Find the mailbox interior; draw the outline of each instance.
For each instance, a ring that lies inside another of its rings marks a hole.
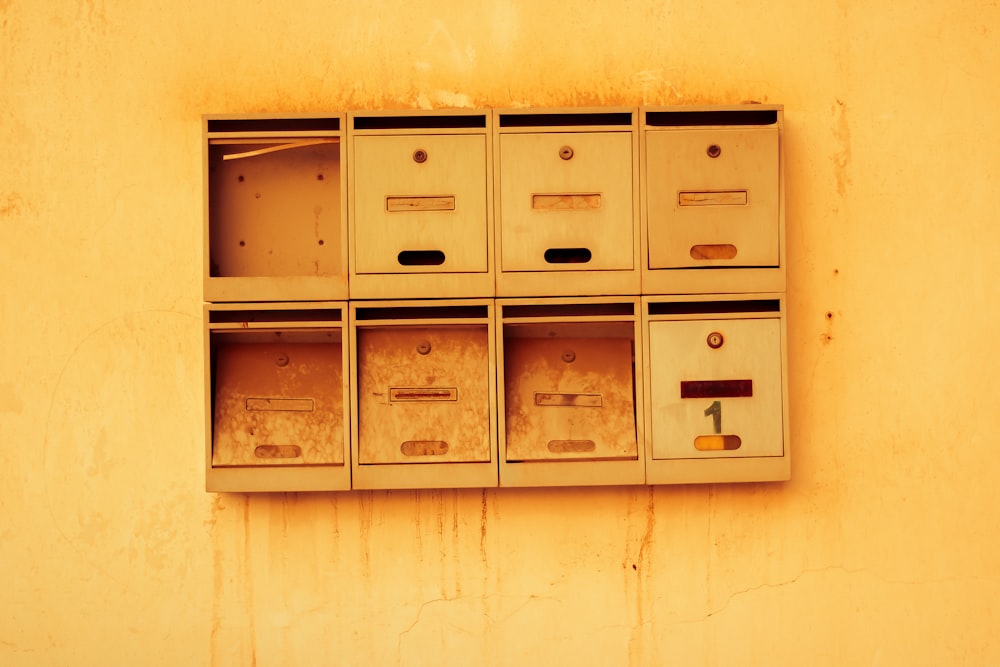
[[[206,297],[213,301],[317,299],[347,297],[347,273],[346,166],[343,157],[339,118],[317,119],[210,119],[206,119]]]

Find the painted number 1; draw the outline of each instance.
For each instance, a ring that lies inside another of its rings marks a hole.
[[[714,432],[717,434],[721,434],[722,426],[722,410],[720,401],[714,401],[709,407],[705,409],[704,414],[706,416],[712,415],[713,421]]]

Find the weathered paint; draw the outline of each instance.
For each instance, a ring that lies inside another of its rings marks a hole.
[[[992,1],[930,2],[595,1],[535,0],[230,3],[6,0],[0,4],[0,263],[4,283],[0,311],[0,663],[7,665],[393,665],[990,664],[1000,661],[994,604],[1000,593],[997,437],[1000,415],[993,333],[1000,330],[1000,226],[996,225],[1000,131],[1000,6]],[[786,484],[639,488],[408,491],[254,496],[203,493],[200,117],[202,113],[404,108],[732,103],[746,100],[785,104],[791,412],[794,479]]]

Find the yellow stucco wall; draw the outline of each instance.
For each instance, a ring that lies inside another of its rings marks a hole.
[[[995,0],[784,2],[753,0],[531,0],[179,3],[3,0],[0,8],[0,665],[887,665],[998,664],[1000,582],[1000,365],[995,351],[1000,303],[1000,7]],[[786,104],[789,333],[793,481],[784,484],[682,487],[400,492],[256,496],[205,494],[202,468],[201,113],[369,109],[398,107],[730,103],[746,100]]]

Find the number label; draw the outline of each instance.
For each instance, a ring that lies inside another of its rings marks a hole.
[[[712,415],[713,419],[714,434],[721,434],[722,430],[722,410],[720,401],[714,401],[709,407],[705,409],[704,414],[706,416]]]

